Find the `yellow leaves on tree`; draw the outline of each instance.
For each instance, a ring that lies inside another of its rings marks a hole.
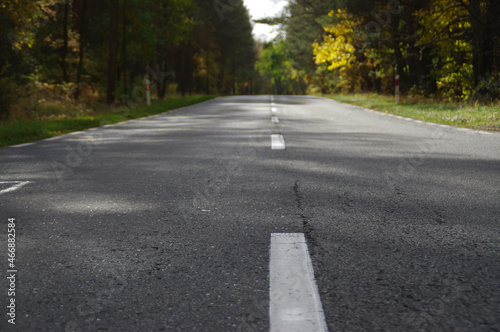
[[[350,66],[355,59],[355,54],[354,40],[353,40],[355,28],[360,24],[360,20],[355,20],[351,14],[339,9],[336,13],[332,10],[329,14],[330,17],[334,16],[337,19],[335,23],[325,26],[324,29],[327,34],[321,43],[313,43],[313,52],[316,65],[317,64],[329,63],[328,69],[331,70],[337,69],[343,71]]]

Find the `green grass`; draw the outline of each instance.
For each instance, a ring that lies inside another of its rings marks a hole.
[[[25,143],[48,138],[86,129],[157,114],[171,110],[203,102],[216,97],[217,96],[193,96],[173,99],[154,103],[149,107],[145,105],[129,108],[124,107],[88,115],[78,116],[61,119],[49,119],[0,123],[0,147]],[[57,114],[57,109],[53,111]]]
[[[487,105],[479,104],[464,104],[444,102],[440,102],[429,100],[403,100],[397,105],[392,96],[383,96],[375,94],[353,94],[349,95],[339,94],[333,95],[325,95],[325,97],[343,102],[360,106],[378,111],[431,122],[461,127],[485,130],[500,131],[500,103]]]

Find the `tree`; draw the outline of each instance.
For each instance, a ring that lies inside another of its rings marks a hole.
[[[493,97],[498,97],[498,87],[495,89],[489,89],[484,87],[484,81],[492,78],[498,80],[498,75],[499,67],[495,68],[495,57],[498,65],[498,53],[495,53],[495,47],[500,47],[500,24],[498,18],[500,11],[500,3],[495,0],[474,0],[468,1],[460,0],[461,5],[466,9],[469,14],[472,30],[473,57],[472,61],[474,81],[478,95],[475,97],[481,97],[484,93],[493,92]]]
[[[233,9],[230,15],[226,15],[220,23],[217,34],[219,44],[221,48],[220,59],[220,65],[222,69],[220,72],[220,89],[228,93],[237,93],[242,90],[243,86],[251,80],[255,62],[254,43],[248,10],[243,4],[242,0],[232,1]]]
[[[109,40],[109,47],[107,77],[107,87],[106,102],[110,105],[114,102],[116,98],[115,93],[116,86],[117,64],[117,57],[118,35],[118,21],[117,23],[118,15],[118,0],[110,0],[109,3],[110,3]]]
[[[77,28],[79,33],[78,47],[79,45],[78,59],[78,63],[76,79],[76,88],[74,96],[75,99],[78,100],[80,96],[81,90],[81,83],[83,71],[83,67],[85,54],[86,31],[87,7],[87,0],[78,0],[75,5],[75,16],[77,24]]]

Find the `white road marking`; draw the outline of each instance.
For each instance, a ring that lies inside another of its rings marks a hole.
[[[284,150],[286,147],[284,139],[282,135],[274,134],[271,137],[272,149],[275,150]]]
[[[21,188],[22,187],[30,182],[31,181],[0,181],[0,184],[14,184],[8,188],[1,190],[0,189],[0,194],[2,194],[14,191]]]
[[[10,146],[12,148],[24,147],[27,146],[34,145],[34,143],[24,143],[26,144],[22,144]]]
[[[275,123],[279,123],[279,118],[275,116],[273,117],[272,118],[272,122]]]
[[[48,138],[43,141],[53,141],[59,139],[63,138],[61,137],[63,136],[57,136],[49,138]]]
[[[287,332],[292,331],[303,332],[324,332],[328,331],[321,302],[315,281],[313,268],[304,234],[300,233],[272,233],[271,238],[270,263],[270,332]]]
[[[277,112],[277,108],[276,107],[272,107],[271,110],[274,114],[275,113]]]
[[[275,103],[273,102],[269,103],[272,105],[270,106],[275,106]]]

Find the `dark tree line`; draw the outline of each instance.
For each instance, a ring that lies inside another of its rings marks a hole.
[[[102,95],[109,104],[133,97],[134,87],[142,85],[145,74],[149,76],[159,98],[175,92],[182,94],[203,93],[249,93],[254,76],[255,50],[249,15],[241,0],[232,0],[228,2],[196,0],[111,0],[107,1],[87,0],[0,0],[0,113],[5,117],[10,109],[17,107],[13,97],[19,94],[35,100],[42,90],[77,100],[90,95]]]

